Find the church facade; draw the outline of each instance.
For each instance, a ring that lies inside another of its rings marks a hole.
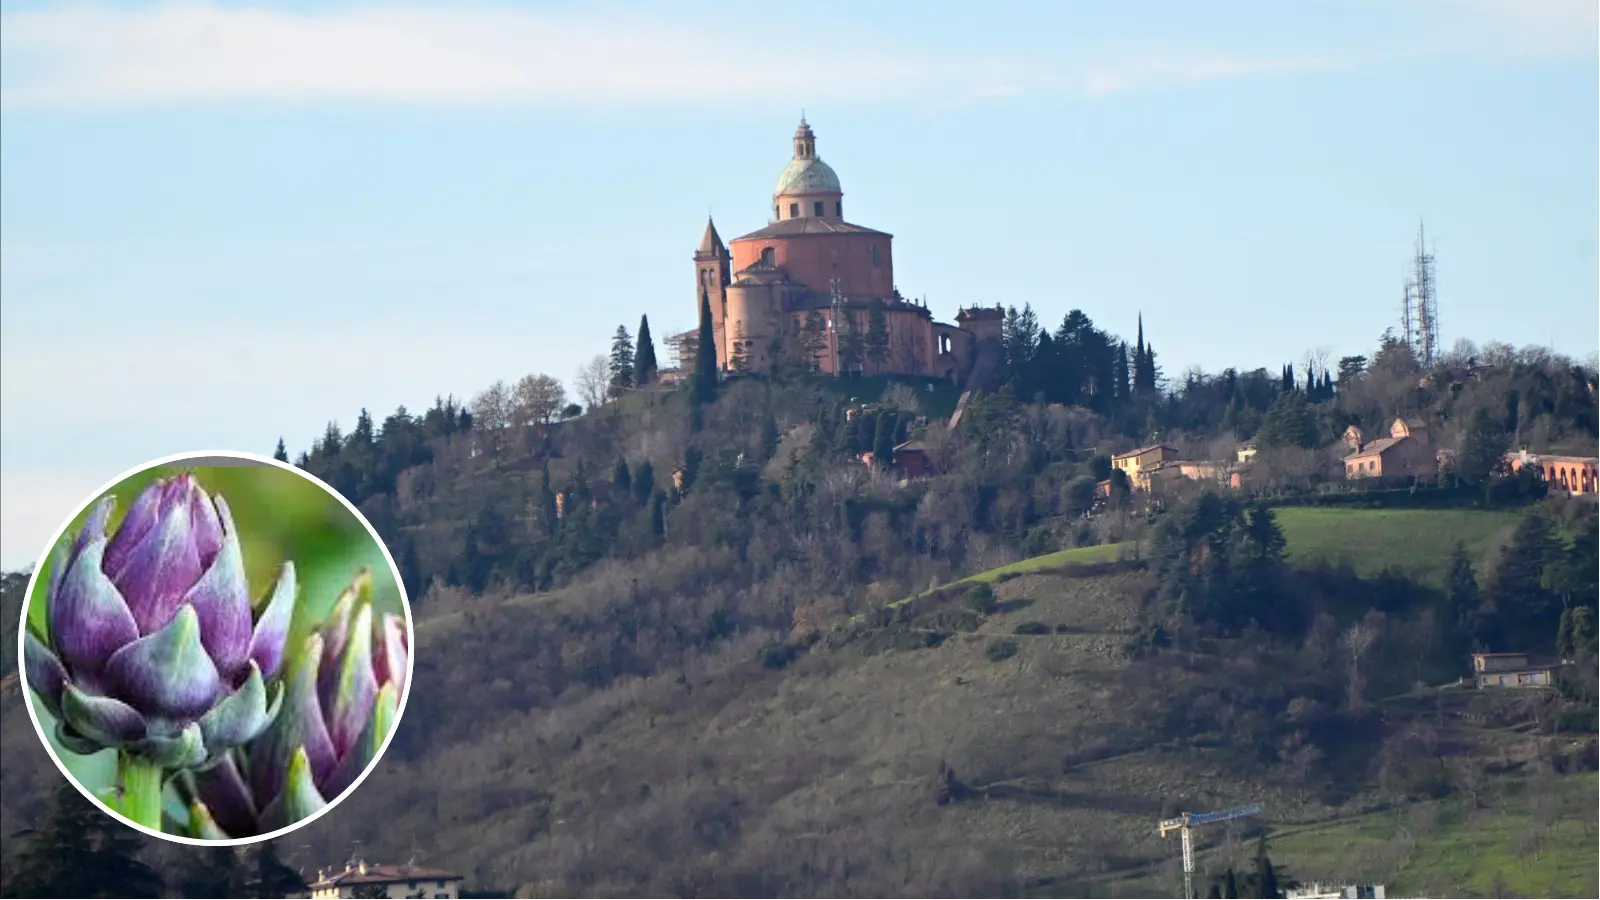
[[[837,173],[817,155],[815,134],[803,117],[793,137],[793,157],[779,174],[771,199],[769,224],[725,244],[710,219],[694,257],[696,320],[702,303],[709,303],[719,368],[729,373],[765,371],[784,358],[826,374],[860,373],[933,377],[964,381],[985,346],[999,341],[1002,314],[999,307],[961,309],[954,325],[936,321],[928,307],[902,296],[894,283],[892,234],[848,222],[844,216],[844,196]]]

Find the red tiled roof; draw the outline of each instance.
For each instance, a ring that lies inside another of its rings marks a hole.
[[[1367,456],[1377,455],[1408,438],[1403,436],[1398,438],[1393,437],[1378,439],[1367,444],[1359,450],[1345,456],[1346,460]]]
[[[410,865],[369,865],[365,873],[353,867],[332,875],[316,883],[312,887],[352,884],[387,884],[417,881],[461,881],[464,877],[446,871]]]
[[[1175,448],[1168,445],[1158,443],[1141,447],[1121,454],[1114,455],[1112,459],[1123,459],[1138,456],[1159,449],[1163,449],[1172,450],[1176,453]]]
[[[866,234],[893,237],[887,233],[841,221],[817,217],[796,217],[772,223],[763,228],[736,238],[734,242],[777,237],[824,234]]]

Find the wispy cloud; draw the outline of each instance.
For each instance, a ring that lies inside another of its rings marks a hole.
[[[5,63],[0,101],[10,107],[239,102],[388,102],[422,104],[659,104],[843,102],[919,102],[948,104],[1042,90],[1093,95],[1172,84],[1340,68],[1397,54],[1292,51],[1254,56],[1192,48],[1107,59],[1076,58],[1071,47],[1041,60],[1020,56],[1011,49],[916,48],[882,35],[852,32],[841,24],[817,50],[802,44],[782,47],[783,63],[775,65],[771,34],[724,23],[695,23],[631,11],[540,12],[494,7],[361,7],[308,12],[199,2],[174,2],[141,7],[63,6],[4,14],[0,37]],[[1593,52],[1595,4],[1581,0],[1414,0],[1413,8],[1434,12],[1421,47],[1529,54]]]

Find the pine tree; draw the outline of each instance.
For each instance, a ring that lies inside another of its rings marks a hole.
[[[650,330],[647,316],[641,316],[633,362],[634,366],[634,385],[640,387],[644,387],[654,383],[658,374],[658,364],[652,336]]]
[[[287,463],[290,460],[286,450],[285,442],[281,436],[277,442],[276,448],[273,454],[273,458],[278,461]]]
[[[635,364],[633,339],[624,325],[619,325],[614,335],[608,360],[609,392],[612,397],[620,397],[633,387],[635,382]]]
[[[691,399],[695,405],[711,404],[716,401],[718,368],[711,308],[708,294],[703,292],[702,297],[694,374],[691,379]]]
[[[629,468],[624,458],[618,457],[612,471],[612,484],[621,494],[626,495],[630,493],[632,480]]]

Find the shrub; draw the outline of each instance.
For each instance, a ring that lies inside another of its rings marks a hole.
[[[994,641],[986,650],[986,655],[990,661],[999,662],[1014,657],[1019,650],[1018,642],[1009,638],[1005,638]]]
[[[1015,626],[1014,633],[1020,635],[1048,635],[1051,630],[1047,624],[1035,621],[1028,621]]]
[[[966,606],[974,611],[984,614],[992,613],[997,601],[993,590],[988,584],[979,584],[969,589],[965,594],[963,599]]]

